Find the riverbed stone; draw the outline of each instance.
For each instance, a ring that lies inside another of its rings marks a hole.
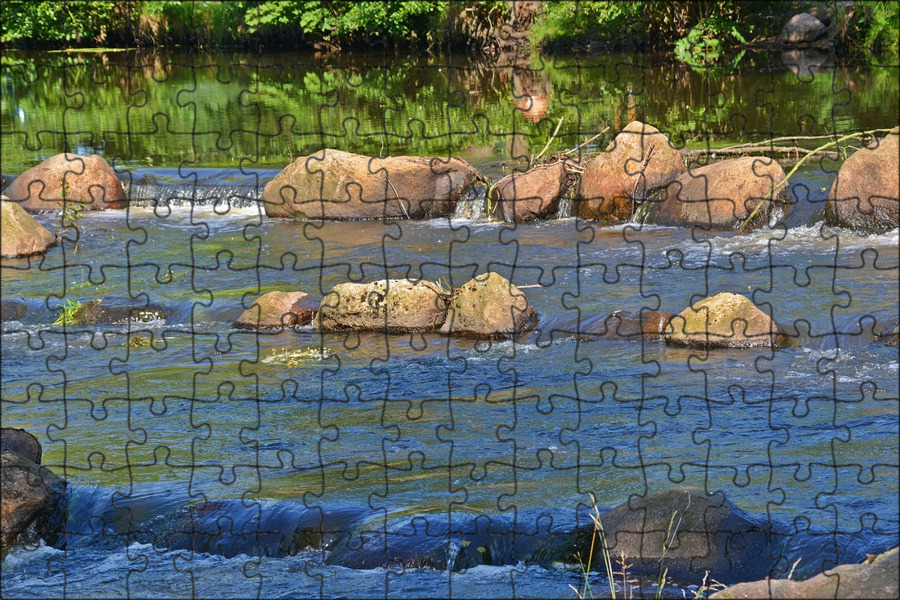
[[[2,212],[0,219],[0,256],[7,258],[13,258],[29,256],[46,252],[48,248],[56,243],[55,236],[39,223],[20,206],[3,195],[0,205]]]
[[[690,170],[680,176],[654,197],[656,210],[651,212],[651,220],[657,224],[677,226],[694,226],[710,230],[732,230],[740,228],[761,201],[765,203],[748,227],[755,228],[768,224],[774,218],[783,218],[790,206],[781,201],[781,195],[785,189],[785,184],[775,188],[786,177],[782,167],[773,159],[757,157],[744,157],[726,160]]]
[[[794,15],[783,28],[780,34],[779,38],[782,42],[793,43],[807,43],[816,41],[825,35],[827,31],[826,27],[820,20],[808,13],[805,12]]]
[[[478,175],[475,169],[462,160],[403,156],[383,158],[365,156],[327,148],[324,152],[297,158],[265,186],[263,193],[264,206],[267,216],[305,220],[407,219],[430,218],[452,214],[456,204]]]
[[[632,498],[627,502],[601,515],[600,519],[604,529],[611,560],[618,560],[622,552],[634,572],[656,575],[659,571],[665,544],[668,539],[664,563],[669,576],[700,580],[706,570],[717,581],[728,582],[767,575],[770,536],[761,521],[755,520],[720,494],[708,494],[699,487],[681,487]],[[582,557],[590,550],[591,528],[582,531],[579,548]],[[603,569],[602,552],[595,547],[593,569]]]
[[[896,548],[877,556],[869,563],[840,565],[804,581],[780,580],[766,580],[738,583],[711,595],[710,598],[719,600],[753,598],[792,599],[820,598],[825,599],[851,599],[896,598],[900,597],[900,584],[898,584],[898,572],[900,572],[900,550]]]
[[[531,329],[536,325],[538,318],[524,293],[507,279],[496,273],[486,273],[477,276],[453,292],[453,298],[448,308],[446,320],[441,328],[441,332],[448,335],[458,335],[489,338],[504,338],[516,336]]]
[[[610,222],[626,222],[631,220],[640,203],[654,190],[664,187],[684,173],[686,168],[680,153],[673,147],[666,135],[654,127],[638,121],[632,121],[618,134],[605,151],[587,161],[584,172],[580,179],[576,200],[577,213],[581,218]]]
[[[68,325],[108,324],[112,325],[139,324],[151,324],[164,322],[166,317],[165,313],[160,307],[153,305],[138,305],[121,298],[106,298],[84,302],[74,313]]]
[[[375,281],[370,283],[344,283],[336,285],[322,300],[315,321],[316,327],[322,331],[382,331],[392,333],[431,331],[437,329],[445,322],[449,290],[445,290],[435,283],[423,280],[392,279]]]
[[[789,345],[790,341],[783,329],[768,315],[758,308],[744,295],[723,292],[698,302],[671,319],[665,338],[668,344],[678,346],[720,348],[785,347]]]
[[[11,321],[20,321],[28,314],[28,306],[22,299],[9,299],[5,298],[0,301],[0,321],[4,322]]]
[[[62,209],[64,201],[77,206],[82,210],[93,210],[118,209],[126,207],[126,196],[121,182],[112,168],[101,156],[95,154],[84,156],[68,153],[62,153],[49,158],[18,176],[4,192],[7,196],[27,211],[34,212]]]
[[[545,218],[558,211],[560,200],[567,186],[568,178],[565,161],[538,166],[525,173],[514,173],[500,180],[493,189],[493,217],[508,222],[524,222]]]
[[[594,337],[614,339],[627,339],[639,341],[643,339],[661,339],[665,333],[668,325],[673,316],[670,312],[653,310],[637,311],[616,310],[598,322],[589,324],[582,329],[581,334],[590,337]]]
[[[900,158],[900,128],[896,127],[885,137],[858,150],[843,163],[831,187],[825,207],[826,220],[828,224],[871,232],[879,232],[900,227]]]
[[[898,347],[898,343],[900,343],[900,324],[895,323],[891,326],[885,327],[875,334],[881,341],[883,341],[886,346],[891,347]]]
[[[15,452],[36,464],[40,465],[42,456],[42,446],[36,437],[23,429],[8,427],[4,427],[0,429],[0,451],[5,452]]]
[[[249,330],[278,330],[288,327],[304,326],[312,322],[318,310],[319,305],[314,299],[304,292],[293,292],[273,291],[262,295],[247,308],[234,323],[234,328]]]
[[[4,547],[19,543],[32,544],[41,539],[52,545],[58,540],[64,523],[64,505],[66,482],[48,469],[43,467],[15,452],[3,450],[0,454],[0,486],[2,490],[0,497],[0,538]]]

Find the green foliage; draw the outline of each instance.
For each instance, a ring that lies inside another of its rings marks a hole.
[[[9,0],[0,3],[0,20],[2,24],[0,39],[4,44],[27,40],[34,40],[53,43],[63,42],[102,41],[110,28],[122,25],[120,12],[116,10],[116,1],[66,2],[47,1],[37,2]]]
[[[52,324],[54,326],[65,326],[74,324],[76,314],[81,309],[83,305],[80,301],[68,299],[58,313],[57,318]]]
[[[624,42],[623,35],[632,26],[641,20],[642,2],[629,2],[590,0],[574,2],[567,0],[554,0],[544,4],[543,13],[532,29],[534,44],[545,47],[553,47],[563,44],[570,44],[597,38],[602,38],[612,42]]]
[[[680,61],[691,64],[710,64],[719,62],[723,57],[725,50],[726,42],[730,41],[740,44],[746,44],[746,40],[731,20],[721,16],[715,16],[702,19],[692,27],[686,36],[676,41],[674,48],[675,57]]]
[[[878,1],[874,2],[856,2],[853,7],[850,45],[852,50],[873,53],[897,61],[900,44],[900,4],[893,1]]]

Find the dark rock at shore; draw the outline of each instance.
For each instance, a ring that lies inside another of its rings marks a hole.
[[[264,187],[263,198],[266,216],[307,220],[405,219],[430,218],[452,214],[457,202],[478,175],[475,169],[462,160],[405,156],[381,158],[365,156],[332,149],[327,149],[316,154],[300,157],[284,169]]]
[[[870,232],[880,232],[900,226],[900,127],[896,127],[883,138],[857,151],[843,163],[831,187],[825,207],[826,220],[828,224]]]
[[[234,328],[249,330],[279,330],[311,324],[318,311],[319,303],[303,292],[290,292],[274,291],[262,295],[247,308],[234,323]]]
[[[493,217],[508,222],[524,222],[545,218],[558,211],[561,197],[565,191],[568,180],[565,161],[547,165],[541,165],[525,173],[515,173],[504,178],[497,183],[494,189],[494,200]]]
[[[780,41],[792,44],[799,43],[808,43],[816,41],[825,35],[827,31],[826,26],[815,17],[808,13],[800,13],[793,16],[783,28],[779,37]]]
[[[709,598],[718,600],[751,598],[756,599],[770,598],[775,599],[805,599],[810,598],[833,599],[892,599],[900,597],[900,585],[898,585],[898,573],[900,573],[900,555],[897,547],[862,564],[849,564],[841,565],[804,581],[778,580],[770,579],[736,584],[713,594]]]
[[[28,544],[36,544],[40,538],[52,546],[58,542],[63,532],[65,521],[65,502],[66,482],[48,469],[43,467],[15,452],[3,450],[0,454],[0,486],[3,490],[0,494],[0,543],[5,547],[19,543]]]
[[[41,444],[36,437],[23,429],[4,427],[0,430],[0,451],[6,452],[8,451],[17,453],[23,457],[39,465],[41,464],[42,450]]]
[[[668,490],[635,498],[603,514],[601,518],[611,559],[616,561],[622,552],[635,573],[658,574],[666,545],[664,565],[670,576],[701,580],[706,570],[715,579],[726,582],[764,577],[769,571],[770,531],[719,494],[710,495],[700,488],[688,487]],[[583,558],[589,554],[592,527],[580,531],[578,550]],[[594,548],[593,570],[604,569],[601,549]]]
[[[891,326],[889,326],[876,333],[876,336],[883,341],[886,346],[891,347],[898,347],[898,342],[900,342],[900,324],[896,323]]]
[[[124,189],[114,170],[101,156],[94,154],[87,156],[64,153],[49,158],[18,176],[4,191],[5,195],[29,212],[60,210],[65,202],[85,210],[99,210],[124,208],[127,203]]]

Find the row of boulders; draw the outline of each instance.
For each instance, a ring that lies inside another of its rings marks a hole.
[[[66,482],[41,464],[42,448],[37,438],[21,429],[3,427],[0,431],[0,505],[0,545],[4,550],[14,544],[36,544],[41,538],[51,545],[57,543],[63,532],[65,521]]]
[[[446,289],[436,283],[423,280],[395,279],[374,281],[370,283],[344,283],[336,285],[318,304],[303,292],[270,292],[257,299],[233,324],[238,329],[266,330],[312,324],[322,332],[348,331],[363,331],[401,333],[439,331],[444,334],[492,338],[512,337],[528,331],[537,324],[537,316],[524,293],[507,279],[494,272],[477,276],[457,289]]]
[[[562,197],[572,195],[574,213],[581,218],[613,223],[630,222],[646,202],[645,221],[659,224],[725,230],[766,225],[772,216],[783,217],[790,207],[783,169],[774,160],[760,157],[735,158],[688,170],[682,157],[661,131],[635,120],[614,138],[606,150],[581,163],[570,158],[505,177],[488,190],[493,217],[516,223],[557,215]],[[381,219],[423,219],[453,214],[457,203],[480,176],[472,166],[462,160],[415,157],[374,158],[331,149],[296,159],[264,187],[262,198],[268,217],[322,220]],[[857,151],[843,164],[829,192],[825,217],[829,224],[876,232],[900,225],[900,145],[900,128],[894,128],[887,136]],[[46,160],[16,178],[5,191],[7,198],[27,211],[58,210],[74,204],[87,211],[126,207],[127,199],[122,185],[108,162],[96,155],[59,154]],[[44,252],[53,236],[4,206],[4,235],[20,240],[5,248],[3,256],[19,256]],[[745,223],[754,211],[757,216],[753,223]]]

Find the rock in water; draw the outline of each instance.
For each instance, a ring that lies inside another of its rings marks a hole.
[[[422,280],[393,279],[376,281],[371,283],[345,283],[334,286],[321,302],[315,321],[320,331],[381,331],[395,333],[429,331],[439,328],[445,321],[448,295],[438,284]]]
[[[234,328],[250,330],[279,330],[285,327],[291,327],[307,325],[312,322],[318,310],[318,304],[307,294],[303,292],[288,292],[274,291],[262,295],[247,309],[240,316],[234,323]]]
[[[488,273],[477,276],[454,292],[441,332],[445,334],[502,338],[515,336],[533,328],[537,322],[537,316],[523,292],[508,280],[496,273]]]
[[[15,452],[36,464],[40,465],[42,456],[42,446],[35,436],[22,429],[5,427],[0,430],[0,451],[5,452]]]
[[[723,292],[698,302],[671,319],[665,338],[668,344],[679,346],[721,348],[786,347],[790,342],[782,328],[768,315],[755,306],[748,298],[738,294]]]
[[[668,575],[696,579],[708,570],[711,577],[723,582],[765,576],[768,572],[769,536],[765,529],[721,495],[709,495],[701,488],[688,487],[669,490],[635,498],[603,514],[600,519],[603,526],[610,555],[615,560],[624,552],[626,562],[633,565],[634,572],[658,574],[666,543],[664,567],[668,569]],[[590,549],[590,530],[581,532],[582,557]],[[594,552],[594,569],[602,568],[602,555],[598,547]]]
[[[766,205],[757,214],[751,226],[758,227],[766,224],[779,208],[784,212],[789,206],[778,201],[784,185],[773,191],[774,186],[784,179],[785,174],[780,165],[772,159],[756,157],[745,157],[726,160],[702,167],[689,170],[653,197],[658,206],[652,218],[654,223],[677,226],[696,226],[705,229],[738,229],[761,202],[765,201]]]
[[[64,201],[83,210],[123,209],[127,203],[123,186],[110,165],[99,155],[82,156],[65,152],[49,158],[18,176],[6,190],[5,194],[13,201],[20,204],[26,211],[33,212],[62,209]]]
[[[264,187],[263,199],[267,216],[308,220],[405,219],[422,219],[452,214],[456,203],[478,174],[473,168],[462,160],[406,156],[382,158],[364,156],[331,149],[319,153],[298,158]]]
[[[870,563],[841,565],[804,581],[778,580],[765,580],[735,584],[710,596],[711,599],[767,598],[798,599],[816,598],[845,599],[900,598],[900,587],[898,583],[900,568],[900,555],[897,548],[894,549],[878,556]]]
[[[871,145],[861,148],[845,161],[831,187],[826,204],[826,219],[829,224],[872,232],[880,232],[900,226],[900,128],[895,127],[888,135]]]
[[[568,177],[563,161],[552,164],[539,166],[525,173],[515,173],[504,178],[494,188],[494,217],[507,222],[525,222],[537,219],[542,219],[558,211],[560,199],[565,190]]]
[[[0,538],[4,547],[18,543],[33,544],[40,538],[52,545],[56,543],[61,535],[64,523],[64,505],[66,482],[50,471],[15,452],[3,450],[0,454],[0,477],[2,488],[0,496]]]
[[[3,195],[1,206],[0,222],[2,229],[0,233],[0,255],[9,258],[23,257],[46,252],[48,248],[56,243],[55,236],[45,228],[15,202],[9,201],[7,197]]]
[[[614,139],[604,152],[588,161],[580,181],[577,196],[577,213],[581,218],[613,222],[626,222],[631,220],[639,204],[653,191],[669,184],[685,172],[683,159],[664,134],[654,127],[634,120]]]

